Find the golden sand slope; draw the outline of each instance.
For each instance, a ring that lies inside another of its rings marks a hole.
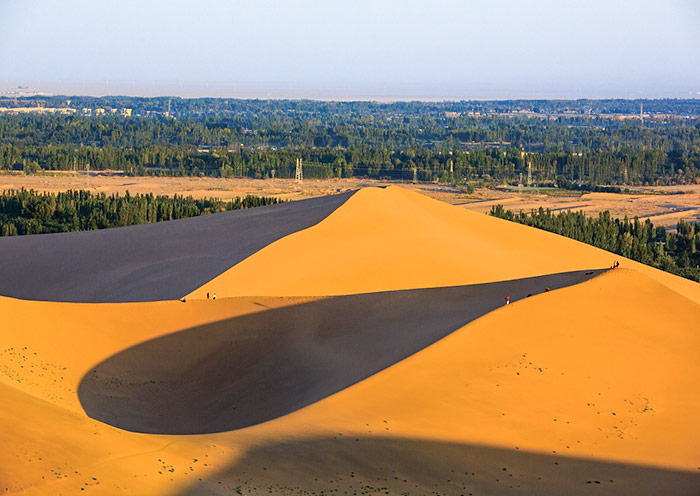
[[[360,490],[364,487],[384,487],[396,494],[453,494],[466,488],[481,494],[501,494],[504,479],[522,494],[587,494],[587,480],[608,482],[604,494],[683,494],[700,483],[694,472],[700,457],[700,429],[694,418],[700,402],[694,386],[700,378],[698,361],[700,306],[645,276],[625,269],[610,272],[586,283],[524,299],[485,316],[417,354],[356,385],[285,417],[239,431],[203,436],[164,436],[129,433],[94,421],[80,412],[74,390],[76,381],[93,366],[89,356],[102,357],[137,342],[136,331],[156,337],[178,321],[196,323],[205,313],[215,318],[296,302],[288,300],[235,299],[212,302],[106,305],[54,304],[47,314],[57,318],[51,326],[36,310],[44,304],[0,299],[3,309],[19,317],[13,324],[24,333],[2,333],[3,342],[14,341],[28,347],[16,355],[4,353],[1,421],[0,443],[7,448],[0,452],[0,479],[12,494],[24,490],[29,494],[73,494],[82,487],[94,494],[233,494],[239,486],[245,494],[294,493],[298,491]],[[7,356],[26,357],[21,368]],[[671,468],[685,473],[659,471],[648,467]],[[102,333],[95,332],[93,322],[102,322]],[[66,342],[65,335],[76,335],[76,342]]]
[[[205,298],[208,291],[222,297],[252,295],[335,295],[415,288],[471,284],[514,279],[552,273],[608,267],[616,260],[621,260],[624,267],[633,268],[663,283],[700,303],[700,284],[684,279],[567,238],[452,206],[391,185],[387,189],[367,188],[360,190],[325,220],[315,226],[284,238],[268,246],[190,294],[188,298]]]
[[[280,494],[337,493],[444,494],[693,494],[700,485],[700,428],[695,420],[700,403],[696,385],[700,382],[699,285],[648,268],[614,270],[586,283],[524,299],[490,313],[413,356],[341,392],[281,418],[234,432],[193,436],[149,435],[125,432],[86,417],[75,394],[80,380],[98,363],[138,343],[194,326],[309,300],[290,298],[221,298],[227,291],[266,294],[319,294],[492,281],[608,265],[613,255],[545,232],[467,212],[393,188],[362,191],[319,226],[280,240],[215,280],[218,300],[129,304],[56,304],[0,298],[0,486],[0,494],[122,494],[143,495]],[[334,315],[318,315],[332,326]],[[397,262],[383,269],[381,260]]]
[[[36,494],[47,494],[46,485],[60,487],[64,494],[74,494],[77,487],[112,495],[122,490],[127,494],[157,494],[179,478],[192,478],[193,473],[206,472],[211,465],[205,461],[194,463],[193,459],[215,458],[222,450],[210,447],[207,441],[194,443],[186,437],[145,436],[120,430],[88,418],[81,407],[77,394],[79,383],[95,364],[134,344],[189,327],[305,300],[284,298],[276,299],[231,299],[214,302],[165,302],[122,304],[84,304],[39,302],[0,298],[0,314],[3,318],[0,334],[0,424],[0,495],[7,487],[11,494],[36,488]],[[174,462],[187,468],[176,473],[168,472]]]
[[[327,491],[333,488],[388,487],[393,493],[430,494],[434,489],[440,494],[505,494],[695,494],[700,485],[700,425],[694,420],[700,404],[697,388],[700,372],[697,352],[700,347],[700,306],[633,270],[618,270],[579,285],[525,299],[491,313],[423,351],[346,390],[279,420],[250,429],[248,434],[258,448],[232,464],[230,468],[188,494],[207,494],[221,481],[235,487],[279,490],[283,486]],[[684,471],[680,473],[653,471],[649,466]],[[304,438],[288,442],[289,435],[300,436]]]
[[[622,269],[608,272],[588,282],[521,300],[491,313],[394,366],[311,407],[290,416],[316,423],[325,419],[330,431],[346,429],[357,434],[367,433],[366,423],[380,429],[380,434],[446,441],[459,441],[544,452],[600,458],[695,470],[700,459],[700,423],[694,421],[700,402],[696,384],[700,376],[700,362],[696,357],[700,346],[700,306],[635,271]]]

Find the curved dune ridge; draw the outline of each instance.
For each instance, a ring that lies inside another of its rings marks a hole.
[[[97,303],[147,301],[178,299],[267,245],[287,235],[306,228],[322,220],[351,196],[351,192],[338,195],[163,222],[92,231],[8,237],[0,237],[0,295],[32,300]]]
[[[700,303],[700,284],[673,275],[579,242],[551,233],[541,231],[453,206],[395,186],[384,188],[365,188],[357,192],[322,222],[306,230],[292,234],[266,247],[191,293],[187,298],[204,298],[207,292],[225,296],[266,295],[338,295],[483,283],[610,266],[616,259]]]
[[[393,187],[360,190],[317,224],[276,240],[194,291],[185,301],[92,304],[31,301],[0,297],[0,446],[0,494],[209,495],[264,494],[605,494],[697,494],[700,487],[700,426],[695,419],[700,403],[697,387],[700,377],[700,285],[558,236],[463,210]],[[604,270],[617,258],[622,269]],[[218,293],[217,301],[206,300],[206,291]]]

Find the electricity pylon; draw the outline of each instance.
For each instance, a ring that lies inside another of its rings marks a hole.
[[[304,182],[303,181],[302,160],[301,158],[297,158],[296,163],[295,182],[300,183]]]

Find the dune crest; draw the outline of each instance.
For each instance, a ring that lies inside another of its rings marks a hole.
[[[664,272],[567,238],[452,206],[396,186],[385,188],[364,188],[356,193],[319,224],[288,236],[266,247],[191,293],[188,298],[205,298],[207,293],[216,293],[218,297],[253,295],[337,295],[485,283],[571,271],[610,267],[614,260],[620,260],[624,266],[644,273],[700,304],[700,284]]]

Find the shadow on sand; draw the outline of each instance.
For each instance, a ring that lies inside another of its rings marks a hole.
[[[0,237],[0,295],[32,300],[72,302],[129,302],[179,299],[258,251],[281,238],[319,223],[345,203],[354,192],[267,206],[218,213],[170,221],[91,231],[4,237]]]
[[[700,474],[612,462],[534,453],[521,450],[392,438],[378,439],[359,438],[345,435],[330,439],[316,439],[260,446],[245,454],[242,459],[229,468],[209,477],[203,478],[179,495],[186,496],[253,494],[385,494],[408,495],[496,495],[512,494],[545,496],[580,495],[638,496],[643,495],[696,495],[700,489]]]
[[[170,334],[129,348],[96,365],[81,381],[78,391],[80,402],[89,417],[130,431],[160,434],[199,434],[235,430],[270,420],[307,406],[366,378],[421,350],[475,319],[503,305],[505,295],[513,301],[543,292],[547,286],[555,289],[583,282],[603,271],[593,270],[562,273],[510,281],[465,286],[397,291],[335,297],[246,315]]]

